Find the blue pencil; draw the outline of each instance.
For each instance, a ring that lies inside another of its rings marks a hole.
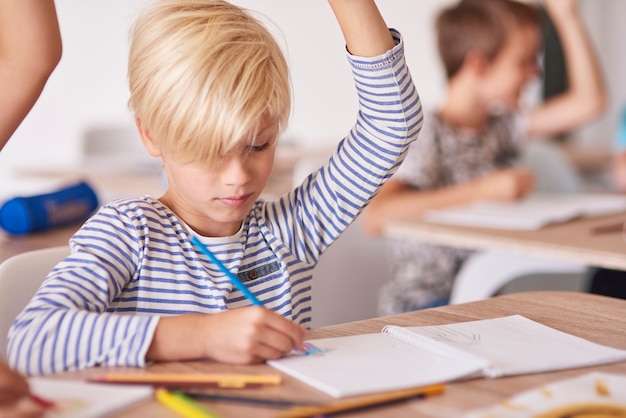
[[[228,270],[214,255],[196,236],[192,236],[190,240],[199,250],[209,258],[211,262],[217,266],[220,271],[226,275],[234,286],[243,293],[246,298],[253,304],[259,306],[263,306],[263,304],[258,300],[254,294],[250,292],[248,288],[240,281],[238,277]]]

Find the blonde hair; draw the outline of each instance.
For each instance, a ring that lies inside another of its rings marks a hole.
[[[130,93],[129,106],[149,131],[156,146],[168,157],[181,163],[201,162],[210,164],[243,140],[251,141],[264,123],[276,123],[278,133],[285,130],[291,107],[291,92],[287,64],[281,48],[266,28],[246,10],[224,1],[216,0],[162,0],[143,11],[132,27],[128,71]]]

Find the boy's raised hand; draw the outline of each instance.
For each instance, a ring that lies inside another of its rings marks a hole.
[[[562,93],[551,97],[541,105],[536,107],[530,112],[528,130],[530,134],[540,137],[546,137],[556,134],[571,131],[596,117],[604,111],[608,103],[609,97],[600,63],[592,41],[587,31],[577,4],[576,0],[544,0],[545,7],[557,31],[562,46],[568,79],[567,89]]]

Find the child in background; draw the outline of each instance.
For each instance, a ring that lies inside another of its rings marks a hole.
[[[54,1],[50,0],[8,0],[0,2],[0,92],[0,150],[4,147],[39,97],[50,75],[56,67],[61,57],[62,45]],[[45,409],[33,401],[30,395],[29,386],[24,376],[11,369],[0,359],[0,417],[29,418],[41,417],[45,415]]]
[[[219,362],[243,364],[278,358],[294,349],[303,348],[304,328],[311,322],[311,273],[320,256],[362,210],[403,159],[410,143],[417,138],[422,119],[421,104],[404,59],[404,48],[399,33],[388,29],[373,0],[329,0],[344,35],[361,107],[356,122],[328,162],[293,191],[273,202],[259,199],[272,168],[277,140],[287,123],[290,106],[288,71],[282,51],[266,29],[245,10],[220,0],[162,0],[147,8],[136,21],[132,34],[129,62],[130,105],[134,112],[139,133],[149,154],[161,157],[169,186],[163,196],[115,201],[101,208],[70,240],[72,254],[56,266],[10,329],[8,353],[10,364],[29,375],[98,366],[143,366],[148,362],[211,358]],[[234,274],[265,307],[254,306],[189,239],[196,237]]]
[[[538,58],[541,40],[539,11],[533,6],[512,0],[462,0],[441,12],[437,21],[438,46],[448,80],[445,100],[437,111],[427,116],[420,140],[412,145],[403,164],[391,180],[385,185],[364,214],[366,228],[372,234],[380,234],[387,219],[407,219],[419,217],[425,210],[465,204],[480,199],[506,201],[519,199],[532,190],[534,181],[531,170],[515,166],[520,149],[527,137],[550,136],[573,129],[597,116],[606,106],[606,92],[599,65],[586,32],[575,0],[546,0],[545,5],[559,35],[563,47],[569,84],[566,91],[529,110],[519,108],[520,97],[525,85],[539,75]],[[383,315],[442,305],[448,302],[455,276],[470,251],[429,245],[411,240],[395,240],[390,242],[390,260],[393,270],[392,279],[384,285],[380,296],[379,313]]]

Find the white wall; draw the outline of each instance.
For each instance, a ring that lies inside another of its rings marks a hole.
[[[131,124],[133,119],[127,109],[126,61],[128,28],[134,13],[150,0],[108,0],[104,1],[56,0],[64,46],[64,54],[38,103],[0,155],[0,184],[15,167],[66,170],[79,162],[82,136],[92,126]],[[333,145],[350,127],[356,113],[356,97],[345,57],[343,40],[326,1],[250,0],[239,0],[234,2],[258,11],[273,21],[285,40],[288,58],[291,63],[295,105],[286,139],[312,147]],[[390,25],[399,28],[407,39],[408,59],[426,103],[438,95],[443,82],[431,36],[432,15],[443,2],[418,2],[411,0],[381,0],[380,5]]]
[[[14,168],[58,169],[67,171],[79,163],[81,154],[80,146],[84,132],[92,127],[132,124],[132,118],[127,109],[126,62],[128,28],[135,12],[149,0],[108,0],[104,1],[56,0],[64,44],[64,55],[38,103],[0,155],[0,183],[5,191]],[[326,1],[252,0],[235,0],[238,4],[255,9],[273,20],[285,39],[294,85],[294,111],[285,141],[293,141],[308,147],[327,147],[337,141],[351,125],[356,109],[355,95],[346,61],[340,32]],[[379,5],[389,25],[400,29],[405,37],[408,61],[425,106],[434,106],[443,94],[444,81],[433,38],[433,21],[436,11],[452,0],[378,0]],[[626,102],[626,81],[622,78],[626,68],[626,56],[622,48],[625,29],[620,18],[626,14],[626,3],[622,0],[580,0],[593,31],[594,42],[602,48],[600,54],[605,67],[616,108],[580,134],[606,144],[615,127],[617,116],[617,106]]]
[[[596,14],[596,18],[593,23],[595,28],[594,32],[596,44],[600,50],[600,57],[604,67],[612,100],[612,106],[605,118],[600,121],[604,123],[599,131],[600,137],[613,136],[619,122],[621,111],[626,105],[626,27],[623,20],[626,15],[626,2],[622,0],[603,0],[599,2],[605,6],[604,13]],[[590,9],[596,1],[588,0],[587,5]]]

